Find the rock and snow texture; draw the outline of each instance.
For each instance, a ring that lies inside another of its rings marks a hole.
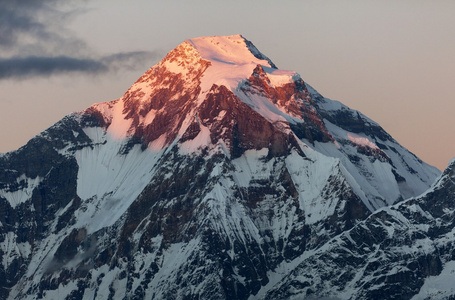
[[[388,207],[381,208],[349,230],[344,232],[298,262],[282,281],[268,290],[265,299],[301,299],[311,295],[330,298],[345,299],[453,299],[455,295],[453,282],[455,241],[454,237],[455,229],[455,180],[455,160],[449,166],[431,189],[419,197],[408,199]]]
[[[429,236],[430,228],[440,228],[445,215],[426,213],[439,199],[427,200],[437,187],[420,198],[414,198],[428,189],[440,172],[424,163],[400,145],[372,120],[338,102],[324,98],[292,71],[280,70],[248,40],[238,36],[206,37],[187,40],[173,50],[159,63],[142,75],[119,100],[96,104],[81,112],[69,115],[16,151],[0,156],[0,299],[124,299],[250,299],[302,297],[306,295],[323,295],[344,298],[368,298],[380,286],[387,286],[392,296],[421,299],[434,294],[454,268],[445,252],[451,249],[450,236]],[[402,294],[389,283],[398,278],[419,278]],[[455,207],[447,200],[443,211],[448,217]],[[410,256],[427,254],[413,267]],[[386,256],[400,247],[407,255]],[[381,262],[382,273],[375,274],[377,260]],[[415,225],[408,238],[404,236],[411,223]],[[439,295],[452,295],[445,286]],[[438,186],[445,187],[447,182],[441,179]],[[336,278],[326,280],[328,274],[336,274]]]

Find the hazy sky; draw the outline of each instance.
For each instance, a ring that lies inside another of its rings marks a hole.
[[[301,74],[302,78],[326,97],[337,100],[365,114],[377,122],[399,142],[425,161],[442,169],[455,154],[455,101],[452,90],[455,78],[455,0],[425,1],[383,1],[304,0],[288,1],[202,1],[99,0],[85,1],[34,0],[0,0],[0,153],[18,148],[35,135],[71,112],[84,109],[94,103],[119,98],[139,76],[185,39],[200,36],[241,34],[251,41],[281,69],[291,69]]]

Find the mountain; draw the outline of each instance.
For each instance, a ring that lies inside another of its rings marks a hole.
[[[71,114],[36,136],[20,149],[0,155],[0,299],[285,299],[313,295],[368,298],[380,282],[394,291],[386,296],[407,298],[418,293],[421,286],[431,292],[433,276],[449,273],[450,230],[440,223],[452,209],[453,190],[446,188],[428,201],[438,186],[423,196],[415,198],[430,188],[441,172],[422,161],[399,144],[376,123],[357,111],[322,96],[293,71],[280,70],[247,39],[238,36],[191,38],[167,54],[164,59],[141,76],[120,99],[94,105],[83,111]],[[417,247],[422,235],[447,247],[430,253]],[[371,263],[372,271],[390,272],[397,265],[396,276],[364,276],[363,267]],[[403,241],[405,216],[417,234]],[[425,212],[439,205],[449,211],[427,217]],[[447,228],[448,232],[429,236],[425,228]],[[373,254],[393,253],[398,246],[405,254],[381,258]],[[393,288],[395,281],[410,284],[405,293]],[[413,249],[424,257],[411,268]],[[405,206],[411,202],[428,204],[407,205],[418,211],[406,215]],[[395,220],[395,210],[403,210],[404,218]],[[442,175],[439,186],[446,186],[447,175]],[[439,204],[439,197],[446,197],[446,204]],[[396,236],[389,232],[394,226],[396,220]],[[385,221],[371,222],[384,215]],[[406,277],[399,272],[409,268]]]

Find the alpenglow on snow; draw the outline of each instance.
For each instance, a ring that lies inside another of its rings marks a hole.
[[[281,70],[242,35],[195,38],[184,41],[148,70],[117,100],[95,104],[83,111],[70,114],[32,139],[20,149],[0,155],[0,299],[289,299],[310,296],[337,297],[341,299],[371,299],[379,295],[384,299],[403,299],[433,291],[430,277],[453,270],[443,250],[422,250],[416,245],[409,249],[419,260],[416,265],[406,254],[408,240],[422,242],[421,237],[454,211],[449,201],[444,202],[445,213],[427,215],[425,198],[416,197],[429,189],[440,173],[400,145],[374,121],[338,102],[323,97],[294,71]],[[450,198],[453,193],[446,175],[439,182]],[[438,243],[452,250],[447,227],[447,240],[438,235]],[[416,236],[405,237],[406,226],[411,226]],[[395,285],[414,282],[401,292]],[[390,260],[389,252],[402,253]],[[380,243],[387,239],[391,248]],[[412,220],[412,214],[425,219]],[[380,258],[381,267],[373,265]]]

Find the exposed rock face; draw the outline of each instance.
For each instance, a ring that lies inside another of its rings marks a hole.
[[[319,295],[372,299],[381,291],[395,298],[415,296],[432,276],[443,274],[450,264],[451,243],[447,240],[452,229],[449,225],[453,193],[444,176],[439,187],[422,198],[403,201],[428,189],[440,172],[421,161],[396,142],[373,121],[337,102],[322,97],[294,72],[280,70],[248,41],[240,36],[191,39],[181,44],[147,72],[119,100],[96,104],[81,112],[69,115],[18,150],[0,156],[0,299],[244,299],[283,298]],[[423,240],[438,241],[437,253],[428,247],[421,251],[417,246]],[[417,245],[412,253],[395,251],[410,244]],[[408,283],[401,291],[394,282]],[[410,223],[415,225],[408,235]]]

